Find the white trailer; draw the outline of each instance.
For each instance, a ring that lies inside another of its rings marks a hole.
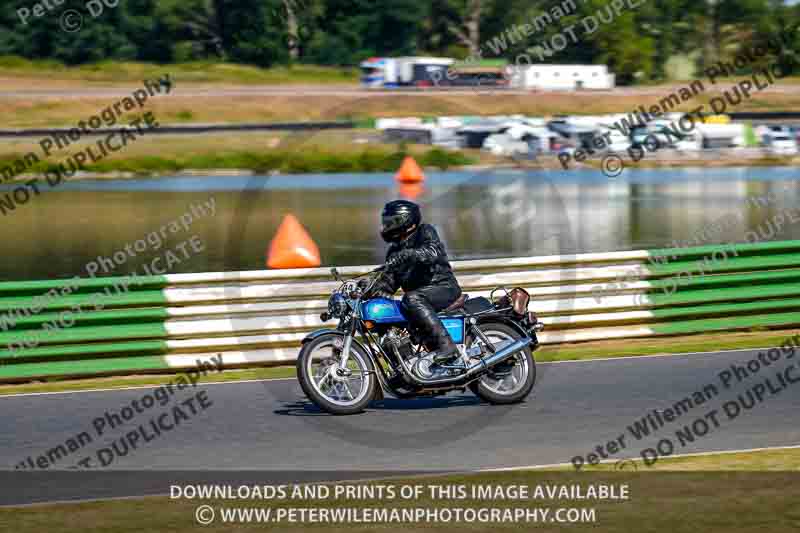
[[[609,73],[606,65],[559,65],[539,64],[512,67],[510,85],[517,88],[547,90],[612,89],[615,85],[615,74]]]

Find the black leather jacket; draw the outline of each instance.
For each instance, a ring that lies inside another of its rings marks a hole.
[[[421,224],[414,234],[404,241],[390,245],[386,257],[387,269],[384,278],[384,290],[392,294],[400,288],[407,292],[423,287],[437,285],[449,285],[453,287],[458,287],[458,283],[453,273],[444,247],[434,227],[428,224]]]

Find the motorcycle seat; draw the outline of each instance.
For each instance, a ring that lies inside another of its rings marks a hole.
[[[445,314],[454,312],[459,310],[463,308],[468,298],[468,294],[462,293],[460,297],[449,306],[440,313]]]

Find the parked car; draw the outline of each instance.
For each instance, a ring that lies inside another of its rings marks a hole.
[[[525,140],[519,139],[514,137],[507,132],[490,134],[483,143],[483,149],[490,151],[493,154],[497,156],[519,154],[528,154],[530,149],[529,143]]]
[[[598,133],[606,142],[605,150],[612,152],[622,152],[628,150],[632,144],[630,138],[619,131],[615,129],[607,128],[601,128]]]
[[[781,131],[770,131],[766,136],[766,146],[768,151],[773,154],[780,155],[793,155],[798,153],[798,144],[794,136],[789,133]]]
[[[790,126],[789,128],[792,135],[795,139],[798,144],[800,144],[800,126]]]
[[[636,147],[644,147],[648,149],[656,149],[656,150],[670,146],[671,142],[668,134],[664,132],[667,126],[652,124],[650,125],[633,128],[630,135],[632,145]]]

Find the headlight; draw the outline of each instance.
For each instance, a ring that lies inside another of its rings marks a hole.
[[[348,306],[345,297],[341,294],[337,292],[332,295],[329,300],[328,305],[328,313],[331,317],[336,318],[340,318],[346,311]]]

